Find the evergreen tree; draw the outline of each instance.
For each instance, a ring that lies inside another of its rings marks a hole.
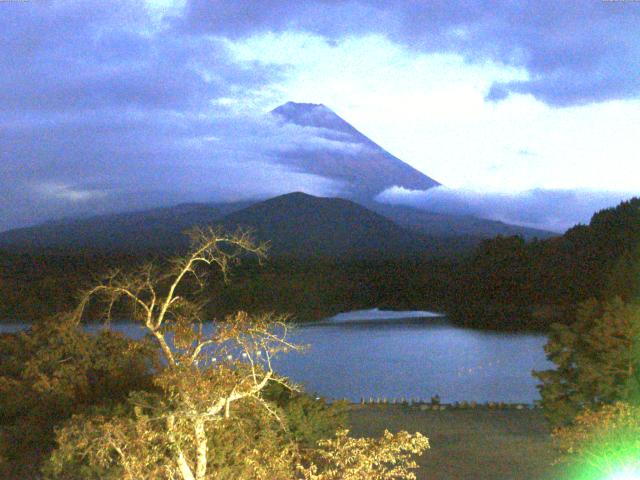
[[[619,297],[606,302],[591,300],[579,305],[575,322],[571,325],[553,324],[545,349],[548,359],[556,365],[556,369],[534,372],[535,376],[543,382],[539,387],[546,416],[552,425],[557,426],[570,424],[578,413],[588,408],[594,410],[600,406],[622,400],[635,401],[640,390],[640,359],[639,355],[640,331],[640,306],[636,303],[625,303]]]

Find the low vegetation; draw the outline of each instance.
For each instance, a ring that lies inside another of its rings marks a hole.
[[[584,480],[607,478],[637,478],[640,473],[640,406],[622,402],[616,402],[609,405],[605,405],[596,410],[586,409],[577,416],[572,425],[559,428],[554,431],[554,439],[562,454],[558,461],[571,464],[574,471],[572,478]]]

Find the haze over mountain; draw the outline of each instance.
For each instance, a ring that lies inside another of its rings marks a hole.
[[[343,195],[392,220],[401,226],[430,236],[445,237],[463,236],[489,238],[499,235],[519,235],[528,240],[535,238],[546,238],[555,234],[544,230],[517,226],[467,215],[456,215],[430,212],[428,204],[417,207],[378,202],[375,197],[392,189],[404,189],[408,191],[425,191],[442,185],[440,183],[398,159],[364,135],[330,109],[321,104],[288,102],[270,112],[286,122],[305,127],[316,129],[316,136],[325,139],[326,143],[315,143],[311,145],[301,145],[296,149],[279,153],[279,160],[303,173],[311,174],[347,183]]]
[[[329,106],[384,148],[449,188],[428,188],[424,197],[413,197],[425,186],[390,178],[388,182],[408,185],[409,196],[392,190],[396,203],[411,202],[418,207],[435,197],[457,200],[455,212],[561,231],[571,224],[588,222],[593,212],[639,193],[634,125],[640,124],[640,42],[640,1],[564,2],[490,2],[422,2],[323,0],[252,2],[238,0],[132,1],[110,2],[87,0],[56,2],[1,1],[2,68],[0,158],[0,231],[32,225],[56,218],[133,211],[190,202],[214,202],[263,199],[300,189],[320,196],[339,196],[341,185],[325,177],[295,172],[303,150],[361,148],[360,141],[341,142],[308,133],[330,134],[332,128],[302,127],[290,121],[281,132],[265,112],[291,99],[304,99]],[[347,181],[352,177],[339,171],[327,173]]]
[[[317,138],[324,140],[310,145],[304,145],[278,153],[279,161],[299,171],[332,179],[346,184],[345,196],[356,199],[371,199],[386,189],[396,186],[412,190],[425,190],[440,185],[437,181],[427,176],[391,154],[361,133],[331,110],[321,104],[287,102],[271,112],[282,120],[296,125],[315,129]]]
[[[480,238],[492,238],[498,236],[512,236],[517,235],[522,237],[526,240],[543,239],[558,235],[552,231],[514,225],[498,221],[481,218],[470,215],[461,215],[432,212],[408,205],[398,205],[381,203],[374,201],[364,203],[367,208],[388,218],[404,228],[427,235],[437,237],[451,238],[461,236]]]
[[[113,249],[131,251],[165,249],[173,249],[186,246],[188,241],[183,232],[197,225],[211,225],[216,223],[227,214],[248,206],[252,202],[238,202],[223,204],[209,204],[193,203],[141,211],[116,214],[100,215],[87,218],[49,222],[36,226],[0,232],[0,247],[13,249],[34,251],[47,249],[80,250],[109,250]]]
[[[277,125],[295,125],[294,133],[301,134],[299,142],[288,142],[284,148],[274,153],[279,162],[299,173],[342,185],[341,196],[359,203],[333,198],[322,199],[300,193],[280,196],[260,203],[256,199],[231,203],[187,203],[171,207],[50,222],[38,226],[7,231],[0,234],[0,247],[35,250],[48,248],[63,249],[104,249],[135,250],[173,249],[185,246],[186,242],[183,232],[193,226],[222,223],[230,231],[241,225],[253,228],[260,239],[272,241],[276,255],[287,252],[297,255],[335,255],[369,251],[404,253],[428,250],[442,255],[497,235],[522,235],[525,239],[549,237],[549,232],[512,226],[503,223],[466,216],[444,215],[406,206],[379,203],[375,199],[382,192],[395,188],[424,192],[440,184],[387,152],[324,105],[289,102],[270,112],[278,119]],[[202,188],[216,188],[212,179],[202,178]],[[231,179],[225,188],[234,188]]]

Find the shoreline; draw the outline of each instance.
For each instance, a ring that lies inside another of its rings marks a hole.
[[[347,399],[326,399],[330,402],[342,401],[346,402],[350,409],[397,407],[422,411],[468,410],[540,410],[542,407],[536,402],[532,403],[516,402],[492,401],[481,402],[461,400],[450,403],[432,402],[417,399],[393,398],[363,398],[358,402],[352,402]]]

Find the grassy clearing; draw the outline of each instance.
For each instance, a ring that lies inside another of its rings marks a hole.
[[[429,438],[432,448],[419,459],[420,469],[417,473],[418,479],[442,480],[562,480],[566,477],[559,468],[550,466],[555,456],[547,426],[540,410],[494,410],[483,408],[464,410],[422,411],[415,407],[390,405],[386,406],[354,406],[350,412],[350,422],[353,434],[357,436],[378,436],[386,429],[395,432],[399,430],[419,431]]]

